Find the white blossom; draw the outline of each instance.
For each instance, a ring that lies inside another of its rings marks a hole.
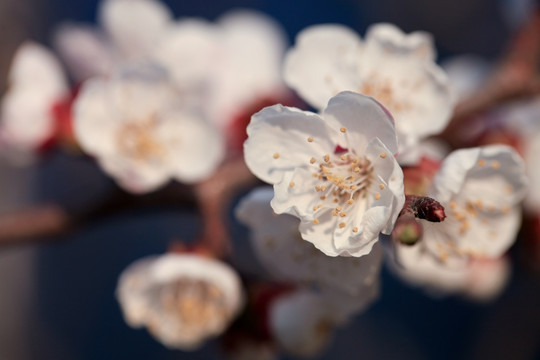
[[[356,304],[371,302],[373,293],[367,288],[377,286],[382,260],[382,252],[380,246],[375,245],[370,254],[360,258],[350,257],[329,257],[301,238],[298,228],[300,222],[296,217],[285,214],[277,216],[272,210],[270,203],[273,193],[270,187],[255,189],[242,200],[236,210],[236,215],[239,220],[251,228],[251,243],[258,258],[267,271],[277,280],[288,282],[311,283],[330,289],[336,289],[357,296]]]
[[[145,326],[156,339],[169,348],[193,350],[201,346],[206,339],[221,334],[239,312],[243,304],[243,299],[240,281],[234,270],[224,263],[194,255],[167,254],[167,255],[146,257],[131,264],[120,276],[116,293],[126,321],[129,325],[136,328]]]
[[[297,37],[295,47],[289,51],[286,57],[284,74],[286,82],[314,107],[318,109],[323,108],[330,97],[344,90],[353,91],[374,97],[390,111],[395,118],[399,142],[400,156],[417,143],[419,139],[438,133],[444,129],[450,117],[455,102],[446,75],[434,62],[435,52],[430,34],[422,32],[405,34],[391,24],[376,24],[369,28],[364,41],[349,28],[339,25],[320,25],[304,29]]]
[[[326,254],[332,256],[344,255],[357,256],[368,254],[378,238],[380,232],[390,233],[404,202],[403,183],[403,174],[393,155],[397,150],[397,142],[392,119],[382,106],[372,99],[352,92],[343,92],[332,98],[324,112],[320,115],[278,105],[266,108],[254,115],[247,129],[248,139],[243,146],[247,165],[257,177],[274,185],[274,197],[271,204],[277,214],[287,213],[301,218],[300,231],[303,238],[309,241]]]
[[[269,323],[271,332],[278,345],[288,353],[296,356],[311,357],[321,353],[332,340],[335,328],[342,326],[347,322],[352,314],[350,310],[350,304],[354,302],[354,298],[341,297],[336,294],[326,294],[303,288],[299,288],[276,299],[271,306]]]
[[[14,57],[8,76],[8,89],[2,99],[1,123],[0,128],[3,145],[8,148],[3,151],[11,151],[32,153],[47,140],[53,136],[56,125],[52,109],[56,102],[62,99],[68,91],[67,82],[60,64],[54,55],[48,49],[34,42],[25,42],[18,49]]]
[[[75,134],[82,148],[91,155],[95,156],[104,170],[118,181],[120,185],[130,191],[138,193],[151,191],[166,183],[171,178],[187,183],[203,180],[211,174],[223,158],[223,141],[220,135],[189,103],[184,104],[181,95],[177,93],[160,68],[145,66],[125,70],[108,79],[97,78],[87,81],[82,88],[75,103],[74,120]]]
[[[428,249],[443,262],[454,258],[465,259],[472,257],[479,258],[496,258],[505,253],[515,240],[521,221],[521,202],[526,194],[528,181],[526,177],[523,161],[512,148],[502,145],[493,145],[484,147],[458,150],[453,152],[446,158],[434,179],[428,195],[438,201],[445,207],[447,217],[442,223],[429,223],[423,220],[424,228],[423,240]]]

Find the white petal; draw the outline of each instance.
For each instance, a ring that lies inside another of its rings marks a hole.
[[[389,52],[405,52],[424,60],[434,61],[436,55],[431,34],[419,31],[408,34],[406,34],[394,25],[387,23],[380,23],[372,26],[366,31],[365,42],[366,47],[376,46],[384,48]]]
[[[71,23],[64,23],[55,31],[54,38],[55,47],[77,81],[81,81],[94,76],[103,75],[107,75],[111,72],[113,65],[112,50],[102,34],[96,29],[90,25]]]
[[[53,53],[43,46],[29,41],[22,44],[18,49],[14,57],[8,76],[10,86],[38,88],[49,94],[61,94],[67,90],[67,82],[61,66],[59,62]]]
[[[342,133],[339,143],[342,147],[356,150],[358,154],[362,154],[369,141],[374,138],[379,138],[390,151],[390,155],[397,153],[397,138],[395,132],[393,120],[387,111],[376,101],[372,98],[351,92],[342,92],[330,99],[328,106],[324,111],[322,116],[327,121],[329,126],[338,134]],[[341,131],[344,126],[346,132]]]
[[[315,249],[312,244],[302,239],[298,230],[299,220],[294,217],[287,215],[276,216],[272,211],[269,202],[273,195],[270,187],[255,189],[245,198],[241,202],[236,210],[236,214],[239,219],[250,226],[252,230],[251,240],[257,256],[265,267],[274,277],[283,281],[313,282],[321,286],[328,287],[352,294],[362,295],[367,286],[373,284],[378,278],[382,257],[381,249],[376,246],[370,254],[359,259],[350,257],[330,257]]]
[[[84,83],[74,103],[74,119],[73,123],[75,135],[77,140],[84,150],[91,154],[113,154],[115,151],[115,134],[117,127],[116,114],[115,110],[111,108],[109,94],[106,82],[100,79],[93,79]]]
[[[167,156],[169,169],[176,179],[182,182],[189,183],[200,181],[212,174],[225,156],[224,141],[220,132],[205,121],[201,115],[192,112],[180,111],[172,111],[163,115],[161,119],[162,121],[157,131],[157,135],[161,142],[166,144],[169,155]]]
[[[286,45],[286,36],[277,23],[262,13],[246,10],[230,12],[218,19],[220,34],[221,55],[219,63],[216,67],[216,72],[213,82],[215,86],[212,95],[212,106],[215,110],[214,118],[222,123],[229,123],[240,107],[245,107],[264,97],[272,95],[277,91],[283,91],[284,87],[281,75],[281,66]]]
[[[319,353],[330,341],[334,325],[338,322],[338,316],[331,311],[324,299],[313,292],[302,290],[280,297],[273,304],[270,310],[269,325],[273,336],[281,347],[293,355],[305,357],[310,357]]]
[[[200,86],[208,77],[209,72],[211,73],[216,57],[219,56],[218,50],[217,33],[215,26],[205,21],[192,19],[187,19],[178,21],[169,27],[163,37],[162,41],[158,43],[156,48],[152,56],[167,68],[176,84],[181,88],[188,88],[194,86]]]
[[[349,28],[338,25],[320,25],[304,29],[297,37],[295,47],[287,53],[284,65],[284,78],[286,82],[314,107],[320,109],[324,108],[331,97],[342,91],[355,89],[357,67],[355,57],[358,56],[361,45],[361,38]]]
[[[99,19],[104,28],[114,42],[125,56],[129,58],[140,57],[149,54],[166,29],[172,19],[172,15],[165,5],[158,1],[152,0],[106,0],[102,4],[99,10]]]
[[[52,107],[59,98],[54,94],[50,94],[39,88],[22,87],[9,90],[2,100],[2,104],[1,117],[2,121],[1,126],[3,139],[12,147],[30,150],[34,150],[53,135],[55,123],[52,114]]]
[[[485,205],[492,205],[498,208],[505,206],[514,206],[523,200],[527,189],[528,181],[525,175],[523,161],[512,148],[502,145],[493,145],[484,147],[459,150],[453,152],[446,158],[434,180],[431,192],[439,201],[448,202],[455,196],[459,194],[465,196],[477,196],[485,199]]]
[[[264,109],[253,116],[247,130],[249,137],[244,144],[244,152],[246,164],[255,175],[264,181],[270,183],[276,183],[280,181],[285,173],[290,171],[299,166],[310,166],[309,162],[312,157],[322,157],[325,153],[333,152],[335,145],[329,137],[328,129],[323,119],[317,115],[309,112],[304,112],[297,109],[276,105]],[[308,142],[309,137],[313,137],[313,142]]]

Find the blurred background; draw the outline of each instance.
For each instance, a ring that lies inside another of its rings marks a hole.
[[[198,230],[199,220],[193,209],[152,208],[119,214],[51,241],[0,248],[0,360],[47,359],[220,359],[216,342],[211,342],[194,354],[168,350],[149,336],[145,330],[133,330],[126,325],[113,295],[118,276],[128,264],[141,257],[165,252],[169,241],[179,234],[188,239],[193,238]],[[409,287],[384,270],[380,301],[337,332],[332,344],[320,359],[540,359],[540,278],[521,266],[519,260],[514,262],[511,283],[499,298],[488,304],[475,304],[459,298],[434,299],[418,289]],[[244,8],[259,10],[276,19],[284,28],[292,44],[296,34],[306,26],[323,23],[345,24],[363,34],[368,25],[377,22],[392,22],[405,31],[424,30],[434,34],[440,60],[470,52],[494,62],[503,51],[515,28],[526,19],[535,3],[527,0],[363,0],[199,0],[195,1],[165,0],[177,17],[201,17],[211,20],[231,9]],[[0,211],[13,211],[33,202],[54,201],[74,210],[88,205],[105,194],[112,184],[90,161],[56,151],[34,167],[21,169],[5,163],[0,164]],[[0,90],[5,91],[6,75],[14,51],[23,40],[30,39],[49,45],[55,26],[66,20],[95,22],[98,0],[0,0]],[[232,213],[229,220],[232,231],[238,267],[248,269],[256,265],[247,243],[247,230],[233,219]]]

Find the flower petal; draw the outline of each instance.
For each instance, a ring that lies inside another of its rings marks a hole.
[[[356,150],[358,154],[362,154],[367,146],[368,142],[373,138],[379,138],[390,151],[390,156],[397,152],[397,138],[395,132],[393,120],[387,111],[376,101],[372,98],[356,93],[345,91],[331,98],[322,116],[327,121],[329,126],[338,134],[341,134],[340,145],[346,148]]]
[[[204,120],[200,114],[184,111],[172,111],[162,115],[160,124],[156,132],[157,137],[161,143],[167,144],[167,152],[171,155],[166,158],[169,160],[168,166],[175,178],[184,183],[191,183],[203,180],[209,176],[217,167],[225,156],[224,141],[222,134]]]
[[[246,164],[255,175],[264,181],[273,184],[281,181],[285,173],[291,171],[296,167],[310,165],[309,161],[313,157],[322,157],[325,153],[333,152],[335,145],[329,136],[327,126],[321,117],[313,113],[301,111],[297,109],[276,105],[264,109],[253,116],[251,121],[247,128],[248,138],[244,144],[244,151]],[[314,139],[310,143],[308,139]]]
[[[113,41],[124,55],[129,58],[134,58],[143,56],[150,53],[166,29],[172,19],[172,15],[165,5],[158,1],[150,0],[106,0],[102,4],[99,10],[99,18],[100,22]]]
[[[372,46],[382,47],[388,52],[408,53],[423,60],[434,61],[436,56],[432,36],[426,32],[418,31],[408,34],[406,34],[392,24],[386,23],[373,24],[366,32],[365,41],[365,47],[368,48]]]
[[[96,29],[90,25],[71,23],[64,23],[55,31],[54,38],[55,47],[77,81],[81,81],[94,76],[101,75],[109,75],[113,68],[113,61],[112,50],[102,34]]]
[[[361,39],[355,32],[346,27],[338,25],[319,25],[304,29],[297,37],[295,47],[287,52],[284,65],[284,78],[287,84],[297,91],[300,95],[314,107],[320,109],[325,107],[329,99],[340,91],[355,89],[356,65],[356,58],[361,46]]]

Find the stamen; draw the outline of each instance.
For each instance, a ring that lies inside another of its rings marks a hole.
[[[308,137],[307,141],[311,143],[312,142],[314,141],[313,137],[309,136],[311,137]]]
[[[343,127],[341,127],[340,130],[342,133],[346,133],[347,132],[347,128]]]
[[[276,152],[276,153],[273,154],[273,158],[276,159],[278,159],[280,156],[280,154]]]
[[[317,225],[318,223],[319,225],[319,220],[315,218],[313,221],[313,224]]]
[[[383,152],[382,154],[381,152],[380,156],[379,154],[380,158],[385,159],[387,156],[387,154]]]
[[[289,185],[290,188],[292,188],[296,185],[295,184],[294,182],[290,182]]]
[[[316,160],[313,156],[310,160],[310,163],[313,164],[317,161]]]

